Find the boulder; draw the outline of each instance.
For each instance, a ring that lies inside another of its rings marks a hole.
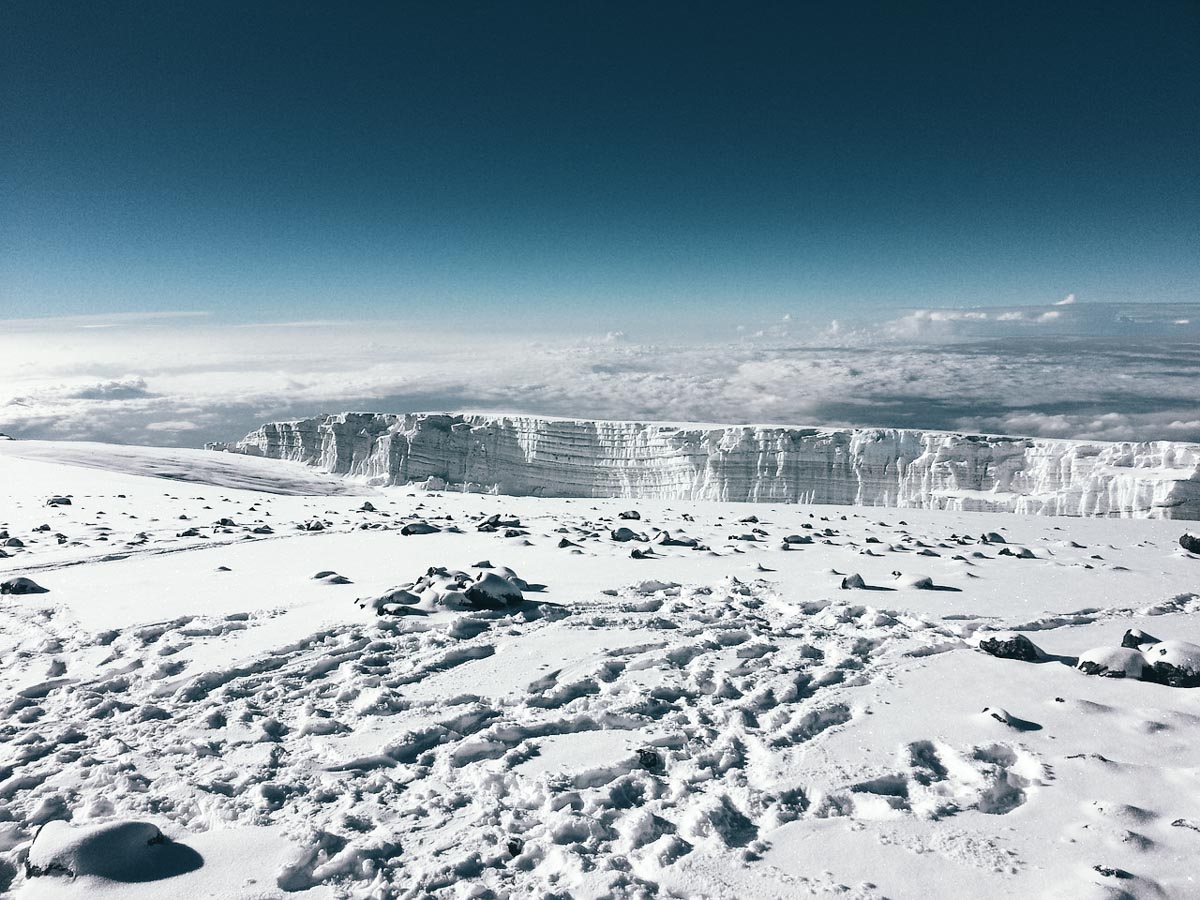
[[[1160,641],[1142,652],[1147,666],[1142,676],[1144,680],[1177,687],[1200,687],[1200,646],[1182,641]]]
[[[1034,662],[1044,658],[1045,654],[1028,638],[1022,634],[1012,633],[1000,633],[979,641],[979,649],[988,654],[998,658]]]
[[[406,536],[415,535],[422,535],[440,532],[440,528],[427,522],[415,522],[407,524],[401,528],[401,534]]]
[[[523,598],[521,590],[510,580],[494,572],[488,572],[481,575],[465,592],[467,599],[474,608],[501,608],[512,603],[520,602]]]
[[[1141,679],[1146,665],[1143,655],[1137,649],[1104,647],[1090,650],[1081,655],[1075,667],[1085,674],[1105,677]]]
[[[610,536],[612,540],[618,542],[643,541],[647,540],[644,536],[627,527],[621,527],[611,531]]]
[[[45,593],[49,590],[41,586],[31,579],[22,576],[18,576],[6,580],[0,583],[0,594],[6,594],[19,595]]]
[[[1156,644],[1160,642],[1158,638],[1152,636],[1138,629],[1130,629],[1125,632],[1120,647],[1134,649],[1140,649],[1146,646]]]

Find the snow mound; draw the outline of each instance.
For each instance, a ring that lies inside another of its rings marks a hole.
[[[1146,663],[1142,654],[1135,649],[1106,647],[1089,650],[1080,656],[1076,666],[1081,671],[1089,675],[1096,675],[1105,677],[1138,679],[1142,678]]]
[[[26,873],[28,877],[59,876],[74,878],[90,876],[118,882],[149,882],[172,877],[200,868],[204,860],[191,848],[171,841],[152,823],[141,821],[114,821],[95,825],[75,826],[56,820],[47,823],[38,831],[31,845],[26,863]]]
[[[1200,687],[1200,646],[1182,641],[1161,641],[1143,652],[1148,667],[1144,677],[1148,680],[1179,687]]]

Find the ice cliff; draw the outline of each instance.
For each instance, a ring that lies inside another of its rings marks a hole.
[[[1032,514],[1200,519],[1200,445],[1165,442],[1109,443],[970,435],[902,429],[829,429],[764,426],[708,426],[479,415],[346,413],[264,425],[234,444],[211,448],[307,463],[333,473],[366,478],[381,484],[425,483],[432,486],[523,495],[651,498],[810,503],[1013,512]]]

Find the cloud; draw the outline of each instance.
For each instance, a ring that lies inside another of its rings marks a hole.
[[[88,400],[117,400],[138,398],[151,396],[147,389],[145,380],[139,377],[130,377],[119,380],[110,380],[83,387],[76,388],[64,394],[66,398]]]
[[[195,431],[204,427],[197,423],[185,420],[176,420],[174,421],[163,421],[151,422],[145,425],[145,430],[155,432],[163,431],[168,432],[174,432]]]
[[[1072,336],[1124,338],[1142,338],[1161,337],[1165,339],[1200,338],[1200,304],[1182,303],[1106,304],[1078,303],[1073,294],[1049,308],[1042,306],[930,309],[916,310],[879,326],[879,330],[889,338],[899,341],[939,342],[1018,337]]]
[[[64,329],[91,329],[125,327],[159,323],[166,321],[202,320],[211,315],[206,311],[149,311],[53,317],[35,317],[0,319],[0,330],[7,332],[20,331],[41,331],[48,328],[59,330]]]
[[[678,421],[913,427],[1123,440],[1144,439],[1200,440],[1195,398],[1200,392],[1200,340],[1172,325],[1183,337],[1164,341],[1154,325],[1146,337],[1134,326],[1120,339],[1060,332],[1057,319],[1040,320],[1048,312],[1072,313],[1089,304],[1068,307],[990,310],[929,310],[916,321],[976,329],[959,338],[899,339],[892,321],[873,326],[808,327],[797,322],[787,329],[747,320],[748,334],[723,342],[694,343],[611,340],[604,335],[553,340],[491,334],[414,333],[407,325],[388,323],[246,329],[159,324],[151,331],[95,330],[0,333],[0,430],[21,437],[72,438],[186,445],[239,437],[263,421],[345,410],[462,410]],[[1148,321],[1159,322],[1163,310],[1146,310]]]

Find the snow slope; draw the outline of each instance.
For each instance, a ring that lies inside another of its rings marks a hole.
[[[713,501],[551,499],[359,486],[357,497],[331,490],[352,485],[297,466],[223,453],[179,481],[176,451],[62,445],[23,449],[7,441],[0,453],[0,545],[0,580],[28,576],[48,592],[0,596],[0,889],[18,897],[559,896],[804,897],[1195,897],[1200,837],[1200,690],[1085,675],[1072,665],[1086,650],[1118,646],[1130,627],[1165,640],[1200,642],[1200,558],[1179,548],[1180,523]],[[494,609],[455,609],[430,588],[402,615],[375,615],[367,603],[440,567],[493,576],[507,565],[526,581],[524,601]],[[1028,636],[1044,651],[1038,663],[991,657],[975,644],[1012,629]],[[861,574],[864,589],[840,589],[849,574]],[[439,530],[402,534],[414,522]]]
[[[766,426],[705,426],[481,415],[347,413],[265,425],[233,445],[213,445],[252,455],[303,462],[333,473],[358,476],[393,485],[433,480],[466,489],[561,497],[615,497],[809,503],[1012,512],[1080,516],[1200,518],[1200,446],[1165,442],[1112,444],[885,429],[839,430]]]

